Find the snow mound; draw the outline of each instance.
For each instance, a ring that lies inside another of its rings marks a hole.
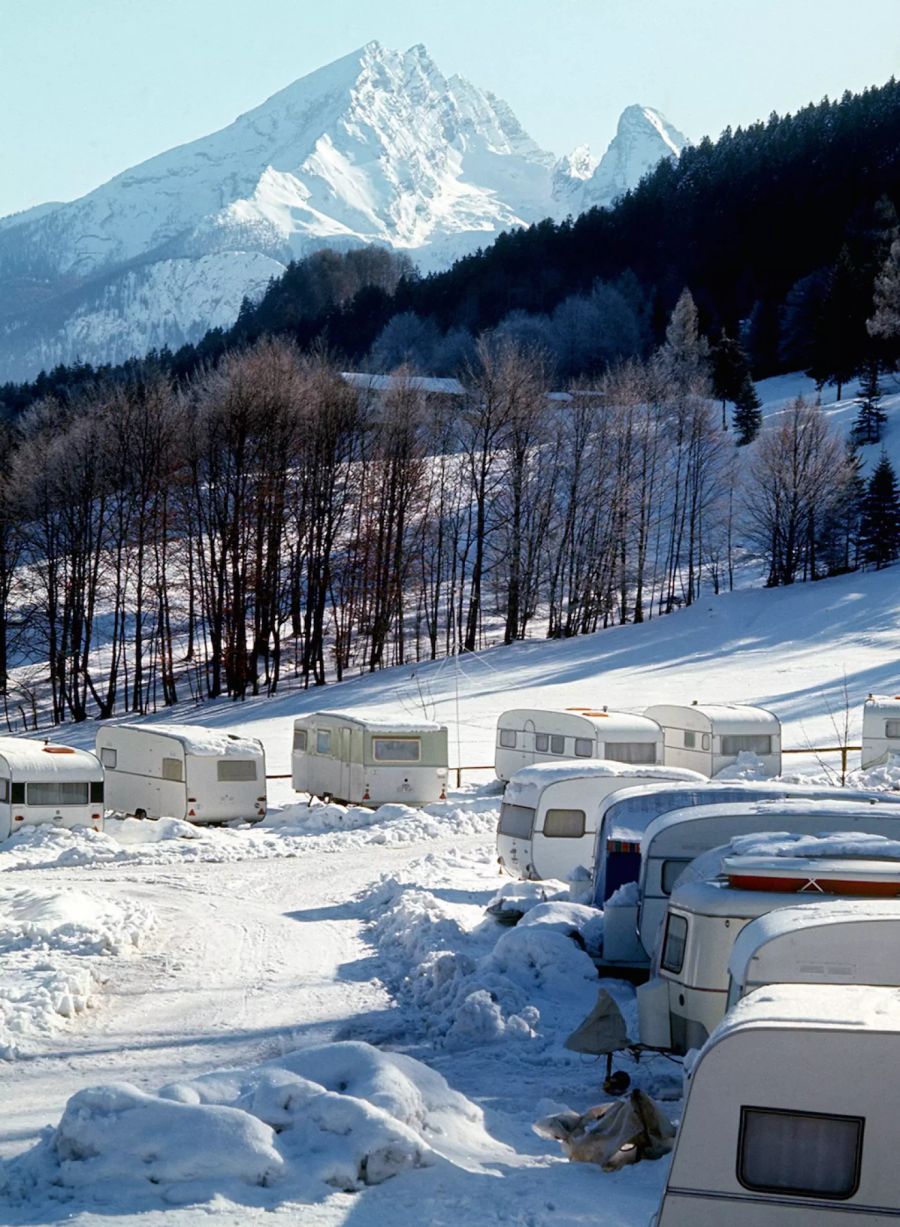
[[[59,1124],[30,1152],[9,1162],[0,1177],[0,1190],[27,1199],[35,1188],[49,1183],[84,1192],[97,1202],[129,1200],[129,1205],[200,1203],[222,1195],[247,1200],[247,1186],[276,1187],[282,1201],[322,1197],[323,1185],[349,1192],[380,1183],[407,1170],[446,1161],[473,1171],[483,1170],[476,1155],[499,1158],[508,1152],[485,1133],[482,1111],[448,1085],[441,1076],[414,1059],[353,1042],[304,1049],[254,1067],[216,1072],[166,1086],[153,1095],[122,1083],[81,1090],[69,1100]]]
[[[25,828],[0,848],[0,870],[107,865],[169,865],[187,861],[225,863],[336,853],[369,845],[399,846],[430,842],[449,835],[493,836],[499,816],[496,797],[485,795],[432,805],[426,811],[394,803],[374,809],[303,803],[270,810],[262,823],[237,827],[201,827],[173,818],[142,820],[130,818],[108,820],[103,833],[84,828],[56,829],[46,826]]]
[[[602,928],[602,913],[564,901],[544,902],[536,899],[526,918],[513,929],[501,930],[491,917],[468,930],[453,906],[431,892],[387,878],[362,899],[362,912],[370,918],[369,937],[381,956],[383,978],[402,1009],[408,1010],[411,1032],[420,1039],[423,1035],[446,1050],[462,1050],[506,1040],[536,1042],[538,1048],[560,1043],[592,1007],[596,993],[597,972],[584,947],[597,944]]]
[[[150,913],[136,905],[116,903],[107,897],[70,889],[46,890],[8,887],[0,889],[0,1058],[11,1059],[21,1055],[64,1021],[91,1009],[107,974],[104,964],[112,957],[127,955],[137,949],[153,923]]]
[[[884,761],[870,768],[850,773],[848,777],[848,786],[870,790],[900,790],[900,755],[889,754]]]
[[[769,775],[762,760],[754,753],[749,751],[740,751],[734,763],[721,769],[713,778],[718,781],[762,781],[768,779]]]

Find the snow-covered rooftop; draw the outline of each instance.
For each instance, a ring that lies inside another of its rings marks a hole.
[[[89,775],[99,779],[101,771],[100,764],[95,755],[87,751],[58,744],[30,739],[0,736],[0,757],[6,762],[16,778],[27,776],[32,779],[44,778],[49,779],[62,775]]]
[[[376,717],[371,718],[359,712],[348,712],[337,710],[328,710],[309,714],[297,717],[295,723],[299,725],[312,724],[321,719],[334,720],[360,726],[370,732],[382,735],[399,734],[409,734],[441,731],[446,726],[433,721],[384,720]]]
[[[263,751],[262,743],[258,740],[196,725],[154,723],[117,726],[121,728],[153,735],[162,735],[178,741],[182,746],[186,754],[198,756],[245,756],[258,757]]]
[[[806,985],[786,984],[759,988],[735,1004],[707,1041],[706,1049],[734,1032],[755,1027],[769,1028],[782,1026],[808,1030],[829,1029],[900,1033],[900,989],[885,987],[815,984]]]
[[[460,381],[454,378],[450,378],[410,375],[385,375],[360,372],[341,372],[341,379],[350,386],[359,390],[382,393],[388,393],[403,389],[409,389],[427,394],[448,395],[461,397],[466,395],[466,391]]]

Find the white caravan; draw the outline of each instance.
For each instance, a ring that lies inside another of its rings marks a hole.
[[[900,990],[867,986],[779,985],[750,994],[729,1013],[700,1052],[689,1078],[688,1092],[661,1203],[655,1221],[658,1227],[893,1227],[900,1221],[900,1181],[897,1177],[896,1140],[896,1105],[900,1089],[900,1069],[896,1057],[900,1041]]]
[[[510,709],[498,717],[495,754],[495,774],[506,782],[521,769],[542,762],[558,763],[566,759],[593,759],[637,765],[661,764],[663,749],[662,731],[656,723],[644,716],[601,709],[579,708],[563,711],[535,709]]]
[[[432,722],[383,722],[341,712],[319,712],[295,719],[292,758],[292,781],[295,790],[348,803],[374,807],[393,802],[415,805],[432,803],[445,798],[448,772],[448,736],[446,727]]]
[[[724,859],[724,876],[708,881],[682,882],[672,893],[654,962],[655,974],[637,989],[640,1041],[644,1044],[682,1054],[703,1044],[726,1012],[729,987],[729,963],[738,934],[755,919],[782,908],[820,907],[823,893],[854,897],[869,889],[875,892],[886,887],[900,896],[900,860],[863,860],[859,858],[749,857],[735,856]],[[742,889],[742,881],[757,881],[760,885]]]
[[[734,704],[703,704],[695,702],[690,705],[654,705],[646,708],[644,714],[660,725],[664,735],[664,762],[668,765],[689,768],[710,777],[735,764],[742,753],[751,754],[758,758],[763,772],[768,778],[781,773],[781,725],[776,715],[760,707]]]
[[[805,834],[840,831],[856,831],[900,838],[900,803],[895,793],[887,793],[852,796],[846,803],[842,798],[845,790],[840,790],[841,800],[784,799],[695,807],[664,813],[648,825],[642,838],[638,928],[640,941],[648,956],[653,954],[672,888],[690,863],[703,853],[726,844],[736,836],[778,831]]]
[[[900,899],[854,899],[818,902],[810,906],[786,906],[751,921],[737,936],[729,961],[728,1009],[758,987],[779,983],[869,984],[900,987]]]
[[[266,777],[264,749],[260,741],[192,725],[162,724],[130,724],[104,727],[97,733],[96,752],[106,772],[107,809],[148,818],[173,817],[200,824],[240,819],[259,820],[266,813]]]
[[[705,781],[697,773],[660,766],[631,766],[618,762],[591,761],[579,764],[570,761],[557,764],[544,763],[521,769],[507,784],[501,804],[497,838],[498,863],[510,876],[533,880],[564,879],[580,865],[589,873],[593,862],[600,806],[604,799],[618,790],[665,781],[677,781],[695,787]]]
[[[900,696],[883,696],[869,695],[863,709],[862,754],[862,768],[866,769],[883,762],[892,754],[900,755]]]
[[[719,805],[767,799],[868,800],[872,794],[844,789],[762,782],[704,780],[702,784],[654,784],[618,791],[601,803],[592,875],[592,905],[606,911],[603,942],[604,965],[623,965],[634,969],[649,966],[649,956],[638,940],[639,884],[641,867],[641,839],[651,821],[672,810],[698,806]],[[634,883],[634,889],[620,890]]]
[[[63,828],[82,826],[102,830],[104,810],[104,773],[98,759],[88,751],[36,740],[2,736],[0,740],[0,840],[27,826],[47,824]]]

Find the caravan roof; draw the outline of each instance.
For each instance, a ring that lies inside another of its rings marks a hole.
[[[160,724],[129,724],[112,726],[116,728],[166,736],[180,743],[185,753],[197,756],[235,756],[256,755],[260,752],[261,744],[259,740],[211,729],[203,726],[159,723]]]
[[[328,719],[356,725],[370,732],[377,733],[419,733],[439,731],[446,727],[437,722],[424,720],[411,722],[402,720],[386,721],[359,713],[354,713],[337,710],[329,710],[302,714],[294,719],[306,719],[311,720]]]
[[[0,756],[7,764],[11,771],[27,775],[34,782],[49,781],[77,772],[97,772],[100,768],[99,760],[93,753],[60,744],[0,735]]]
[[[508,781],[504,795],[506,802],[513,801],[517,804],[534,806],[542,790],[551,784],[567,780],[618,777],[658,778],[661,783],[683,782],[694,784],[707,783],[706,777],[690,769],[668,767],[660,764],[628,764],[611,760],[594,760],[582,762],[568,759],[558,763],[541,763],[522,768]]]
[[[741,930],[734,944],[729,962],[729,972],[735,982],[745,983],[749,964],[762,948],[779,939],[815,929],[825,930],[833,926],[884,920],[900,921],[900,899],[860,899],[832,899],[799,906],[784,907],[766,913]],[[785,946],[786,957],[791,961],[791,950]],[[791,966],[791,973],[796,975],[796,967]]]
[[[751,1029],[781,1029],[787,1025],[800,1030],[816,1031],[829,1029],[892,1034],[900,1034],[900,989],[891,987],[820,984],[778,984],[759,989],[737,1002],[713,1031],[703,1051],[710,1049],[732,1032]]]
[[[649,705],[644,714],[665,724],[666,713],[679,712],[691,712],[706,718],[711,724],[715,724],[717,731],[727,733],[751,730],[763,726],[770,726],[777,718],[772,712],[758,706],[728,703],[694,703],[688,704],[669,703]]]
[[[846,802],[842,801],[799,798],[770,799],[685,808],[669,811],[655,819],[647,826],[642,838],[642,851],[646,851],[651,842],[656,842],[656,852],[662,855],[667,849],[667,836],[688,823],[704,821],[712,817],[735,818],[746,816],[775,821],[778,827],[761,825],[760,830],[768,831],[789,829],[791,815],[832,817],[846,815],[851,822],[861,820],[869,810],[879,810],[884,803],[891,803],[900,813],[900,796],[888,793],[866,798],[854,797]]]

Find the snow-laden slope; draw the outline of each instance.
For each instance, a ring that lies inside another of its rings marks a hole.
[[[244,294],[255,296],[288,261],[321,246],[343,247],[374,243],[409,252],[422,267],[439,267],[488,242],[502,230],[611,200],[684,141],[649,108],[630,107],[597,173],[588,154],[558,163],[529,137],[505,102],[458,76],[446,78],[421,45],[401,54],[373,42],[287,87],[222,130],[147,160],[70,204],[43,206],[0,221],[0,379],[29,377],[42,367],[79,358],[98,363],[197,338],[209,327],[234,321]]]
[[[34,1009],[28,1015],[29,1059],[7,1065],[0,1142],[0,1193],[6,1222],[20,1224],[75,1219],[84,1227],[131,1223],[138,1208],[147,1227],[271,1223],[274,1214],[315,1227],[411,1227],[422,1222],[487,1227],[518,1223],[541,1227],[598,1222],[615,1227],[644,1227],[657,1205],[666,1160],[606,1174],[587,1164],[570,1165],[530,1125],[565,1102],[580,1111],[602,1100],[603,1066],[565,1050],[562,1042],[593,1005],[600,985],[588,955],[603,923],[598,913],[559,898],[544,883],[513,884],[525,921],[509,929],[484,914],[500,885],[491,836],[499,790],[468,788],[428,811],[374,812],[293,804],[288,780],[270,784],[275,810],[261,828],[185,831],[186,823],[110,823],[105,833],[47,830],[23,833],[0,849],[0,871],[7,883],[0,936],[22,961],[63,957],[38,948],[88,896],[97,933],[128,908],[155,919],[139,949],[106,954],[105,987],[89,1014],[53,1015],[45,1032]],[[511,705],[642,707],[653,700],[728,699],[762,702],[783,717],[787,747],[832,743],[849,699],[853,740],[868,690],[900,690],[900,567],[779,590],[748,589],[704,600],[671,616],[563,642],[531,641],[465,658],[366,675],[326,690],[183,708],[176,718],[263,737],[272,773],[288,769],[293,715],[320,707],[364,710],[384,717],[437,716],[451,725],[451,742],[464,764],[490,761],[495,714]],[[645,1057],[627,1070],[673,1117],[679,1115],[680,1070],[660,1058]],[[763,385],[768,420],[774,421],[807,382],[794,376]],[[392,1156],[396,1175],[373,1187],[356,1183],[364,1155]],[[633,1027],[633,989],[619,982],[604,981]],[[91,745],[96,728],[86,724],[58,731],[69,741]],[[824,406],[834,426],[848,425],[854,408],[845,402]],[[439,1153],[424,1168],[404,1158],[425,1149],[406,1128]],[[889,421],[884,443],[890,456],[900,454],[900,427]],[[67,957],[96,957],[79,929]],[[22,920],[42,922],[21,944]],[[18,996],[20,1015],[39,997]]]

